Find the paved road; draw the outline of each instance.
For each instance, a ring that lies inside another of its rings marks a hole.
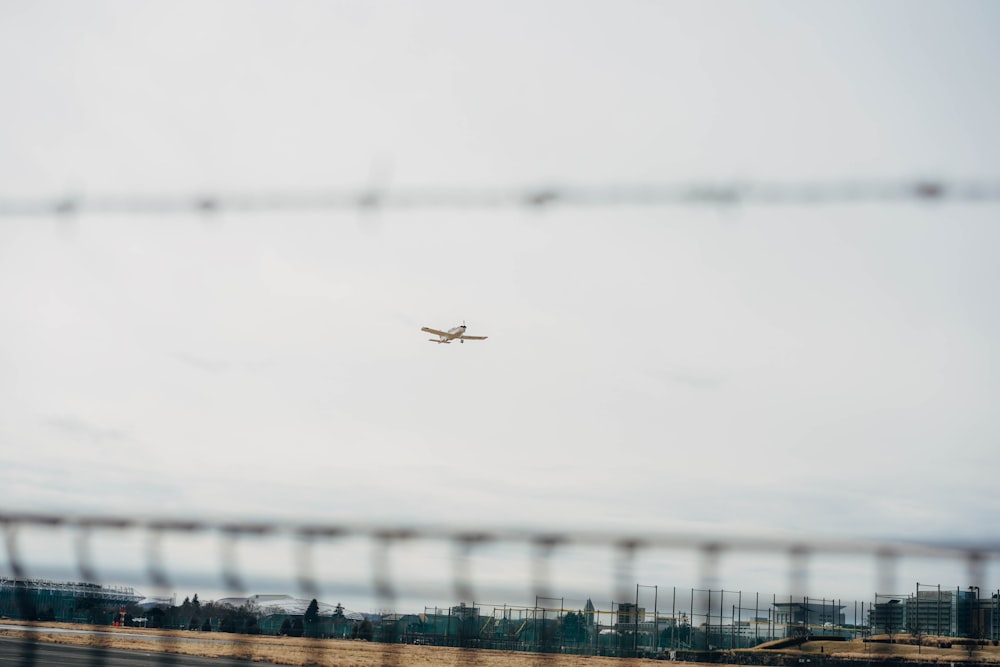
[[[55,644],[0,636],[0,665],[24,667],[148,667],[152,665],[169,665],[179,667],[246,667],[250,665],[266,667],[275,663],[252,662],[228,658],[207,658],[155,652],[106,649],[98,647]]]

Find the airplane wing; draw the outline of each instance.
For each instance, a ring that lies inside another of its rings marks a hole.
[[[458,336],[458,338],[466,340],[484,340],[488,337],[486,336],[480,336],[460,335],[462,336]]]
[[[421,327],[421,331],[441,336],[451,336],[448,332],[438,330],[427,327]]]

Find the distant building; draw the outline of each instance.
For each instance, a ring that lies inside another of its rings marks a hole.
[[[589,597],[586,601],[583,611],[587,626],[589,627],[593,627],[595,620],[595,607],[591,599]]]
[[[645,621],[646,609],[638,606],[633,603],[622,602],[618,604],[617,619],[617,625],[622,626],[635,625]]]
[[[870,608],[868,623],[873,633],[880,634],[891,634],[900,632],[904,629],[905,620],[903,596],[880,599],[876,595],[876,603]]]
[[[130,587],[119,587],[77,582],[61,582],[38,579],[21,579],[0,577],[0,615],[16,619],[95,623],[111,623],[121,607],[141,602],[145,597]]]
[[[478,607],[467,606],[464,602],[456,606],[451,607],[450,611],[451,615],[463,620],[479,618],[480,610]]]
[[[958,614],[958,606],[967,607],[972,598],[971,593],[961,590],[957,596],[956,591],[933,589],[919,590],[917,594],[908,596],[903,602],[903,621],[902,628],[909,632],[916,632],[924,634],[962,636],[966,636],[968,623],[962,623],[968,619],[968,613]]]
[[[902,632],[954,637],[997,638],[1000,634],[998,627],[1000,599],[981,599],[971,590],[928,588],[913,594],[894,596],[890,599],[886,596],[874,605],[869,613],[869,622],[873,632],[886,634]]]
[[[819,626],[829,623],[838,627],[844,625],[846,619],[843,611],[844,605],[835,604],[833,600],[825,601],[811,601],[780,603],[774,603],[774,622],[779,625],[800,625],[808,627]]]

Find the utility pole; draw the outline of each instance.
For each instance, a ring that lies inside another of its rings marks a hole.
[[[635,605],[633,611],[633,642],[632,653],[633,657],[637,654],[638,638],[638,626],[639,620],[638,616],[639,602],[639,586],[638,582],[636,586]]]
[[[674,586],[672,596],[672,618],[673,626],[671,635],[671,648],[677,649],[675,643],[679,628],[678,627],[676,611],[676,586]]]
[[[658,601],[658,586],[654,584],[654,653],[659,653],[659,643],[658,620],[658,611],[657,607]]]
[[[707,598],[706,623],[706,649],[710,651],[711,623],[711,589],[709,588],[707,592],[708,597]]]

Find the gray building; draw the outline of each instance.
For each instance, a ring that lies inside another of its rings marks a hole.
[[[869,622],[872,632],[882,634],[905,633],[939,636],[990,639],[1000,638],[1000,630],[997,626],[1000,615],[1000,597],[979,599],[978,590],[944,589],[927,587],[923,588],[918,585],[917,592],[913,594],[890,596],[876,596],[876,601],[869,613]]]

